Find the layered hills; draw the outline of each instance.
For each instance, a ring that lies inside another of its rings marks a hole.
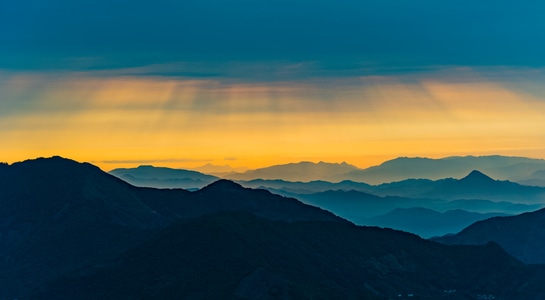
[[[272,179],[282,179],[288,181],[314,181],[319,180],[333,182],[348,181],[363,182],[375,185],[409,179],[422,179],[437,180],[447,178],[462,178],[473,170],[478,170],[494,178],[502,180],[508,180],[525,184],[532,183],[541,186],[543,178],[542,173],[545,169],[545,160],[522,157],[495,156],[456,156],[437,159],[416,157],[401,157],[387,161],[379,165],[361,169],[345,163],[338,164],[322,162],[318,163],[304,162],[273,166],[247,171],[243,173],[229,175],[225,178],[236,180]]]
[[[60,299],[181,299],[329,299],[333,298],[354,299],[422,298],[477,299],[483,295],[506,299],[541,299],[545,297],[542,281],[545,276],[545,267],[525,265],[508,254],[498,244],[449,246],[423,239],[415,235],[389,229],[357,226],[322,209],[304,204],[298,200],[272,194],[268,191],[248,189],[228,180],[219,180],[197,191],[135,187],[89,164],[53,157],[0,166],[0,203],[4,209],[0,213],[0,270],[0,294],[3,298]]]
[[[494,216],[509,215],[541,209],[545,202],[545,187],[525,186],[509,181],[494,180],[481,172],[474,170],[461,179],[450,178],[437,180],[419,179],[409,179],[401,181],[376,185],[346,181],[332,183],[323,181],[301,182],[289,182],[281,180],[263,180],[239,181],[243,186],[265,188],[274,193],[296,198],[308,204],[326,209],[359,225],[370,225],[394,228],[418,234],[425,237],[455,233],[474,222]]]
[[[218,177],[205,174],[195,171],[162,167],[155,167],[147,165],[143,165],[136,168],[120,168],[112,170],[109,173],[119,178],[136,186],[163,188],[172,188],[199,189],[219,179]]]
[[[437,159],[414,157],[402,157],[387,161],[379,165],[360,170],[355,170],[341,177],[333,178],[329,178],[332,180],[343,180],[347,179],[375,184],[404,180],[409,178],[438,180],[444,178],[461,178],[473,170],[479,170],[497,179],[516,181],[520,180],[539,170],[545,170],[545,160],[541,159],[534,159],[522,157],[513,157],[493,155],[494,156],[456,156]]]
[[[264,190],[256,191],[245,189],[234,183],[220,180],[194,193],[180,189],[166,190],[135,187],[86,163],[80,163],[59,157],[36,159],[10,165],[3,165],[0,169],[0,206],[0,254],[4,259],[0,261],[0,294],[9,297],[28,293],[32,287],[43,283],[60,274],[96,263],[98,259],[109,256],[138,243],[155,232],[181,219],[188,219],[219,211],[247,211],[259,216],[283,221],[308,220],[324,220],[347,222],[321,209],[307,206],[296,200],[274,195]]]
[[[425,237],[454,233],[475,221],[481,220],[492,216],[509,215],[535,210],[544,206],[545,188],[534,186],[526,186],[506,180],[496,180],[477,170],[472,170],[460,179],[448,178],[436,180],[411,178],[399,181],[374,185],[348,180],[332,182],[322,180],[304,181],[290,181],[283,179],[267,179],[237,180],[244,187],[266,189],[274,193],[299,199],[306,203],[326,209],[359,225],[372,225],[390,227],[415,233]],[[219,178],[197,172],[177,169],[159,168],[148,166],[141,166],[133,169],[116,169],[110,173],[133,184],[160,187],[183,187],[193,191]],[[456,162],[467,162],[461,166],[477,165],[491,169],[495,162],[509,170],[518,169],[531,169],[526,158],[491,156],[493,157],[459,157],[435,160],[425,159],[396,159],[377,167],[396,170],[404,166],[415,166],[420,162],[424,162],[422,166],[415,169],[434,169],[437,164],[449,169],[450,159]],[[340,174],[348,169],[354,170],[355,167],[345,164],[314,163],[304,162],[261,169],[236,175],[249,178],[259,175],[267,177],[287,176],[291,178],[323,178],[330,174]],[[445,226],[437,226],[435,220],[449,211],[450,223],[442,222]],[[428,212],[422,215],[406,213],[405,208]],[[535,179],[541,172],[536,171],[529,176]],[[391,220],[393,215],[400,217],[395,221]],[[538,167],[540,160],[529,160],[535,162]],[[495,170],[503,169],[497,166]]]
[[[496,217],[477,222],[468,227],[457,234],[441,237],[434,240],[447,244],[480,245],[485,244],[492,241],[500,245],[509,253],[524,262],[545,264],[545,233],[543,229],[545,226],[545,208],[534,212],[531,212],[509,217]]]
[[[338,176],[342,177],[343,175],[353,171],[358,170],[358,168],[352,165],[343,162],[339,164],[322,162],[317,163],[309,162],[299,162],[256,169],[254,170],[249,170],[243,173],[233,174],[226,176],[225,178],[233,180],[271,179],[281,179],[289,181],[303,181],[324,180],[328,178]]]

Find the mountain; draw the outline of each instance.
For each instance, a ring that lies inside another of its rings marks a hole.
[[[206,164],[198,167],[192,168],[191,169],[202,173],[209,174],[220,177],[222,176],[229,175],[231,174],[244,172],[248,170],[248,168],[242,167],[232,167],[228,165],[215,165],[208,163]]]
[[[196,192],[191,192],[181,189],[159,189],[135,187],[87,163],[80,163],[59,157],[35,159],[9,165],[0,165],[0,246],[0,292],[1,298],[15,298],[23,296],[33,288],[60,275],[95,263],[101,259],[112,256],[141,242],[158,231],[171,225],[176,220],[198,218],[203,215],[220,211],[246,211],[262,217],[285,221],[322,220],[347,222],[319,208],[307,206],[296,200],[274,195],[267,191],[246,189],[237,184],[223,180],[211,184]]]
[[[149,166],[146,165],[135,168],[121,168],[112,170],[109,173],[135,186],[162,188],[172,188],[199,189],[219,179],[218,177],[201,173],[196,171]]]
[[[135,188],[89,164],[81,164],[58,157],[39,159],[17,163],[0,169],[0,207],[0,256],[4,258],[0,262],[0,293],[3,297],[16,296],[34,286],[50,279],[59,273],[75,269],[96,261],[100,257],[111,255],[127,247],[154,230],[165,226],[171,220],[155,213],[138,195]],[[185,191],[175,191],[178,197],[183,199],[186,195]]]
[[[430,209],[419,207],[412,207],[410,208],[397,208],[386,214],[369,218],[361,221],[357,224],[371,226],[376,226],[395,229],[413,233],[425,238],[445,235],[451,233],[456,233],[475,222],[497,216],[506,216],[505,214],[497,213],[476,213],[458,209],[454,210],[449,210],[445,212],[440,212]]]
[[[247,181],[236,181],[243,186],[257,188],[264,188],[276,193],[312,202],[313,194],[322,198],[319,194],[329,191],[355,191],[382,197],[392,196],[415,199],[456,200],[487,200],[495,202],[494,206],[502,206],[501,210],[510,213],[516,213],[534,210],[542,207],[545,196],[545,187],[525,186],[514,182],[495,180],[477,170],[473,170],[462,179],[447,178],[433,181],[428,179],[407,179],[402,181],[373,185],[358,182],[346,181],[335,183],[325,181],[295,182],[280,180],[268,180],[258,179]],[[452,209],[445,207],[442,211]],[[506,210],[509,206],[514,210]],[[498,204],[505,201],[504,205]]]
[[[309,194],[328,191],[329,190],[339,190],[348,191],[353,190],[365,192],[371,192],[374,188],[368,184],[364,183],[349,181],[344,181],[336,183],[321,180],[306,182],[295,182],[278,179],[274,180],[255,179],[248,181],[236,181],[243,186],[251,188],[259,188],[279,190],[287,193],[300,194]]]
[[[436,180],[444,178],[461,178],[473,170],[479,170],[497,179],[516,181],[524,178],[536,171],[545,169],[545,160],[520,157],[494,156],[465,156],[463,157],[455,156],[438,159],[424,158],[417,157],[413,158],[406,157],[402,157],[387,161],[379,165],[363,169],[354,170],[344,174],[338,174],[324,178],[324,180],[335,181],[349,180],[374,184],[378,184],[403,180],[411,178],[416,179],[427,179]]]
[[[502,246],[510,254],[524,262],[529,263],[545,263],[545,233],[542,228],[545,228],[545,208],[537,211],[509,217],[498,217],[476,222],[455,235],[440,237],[435,240],[447,244],[479,245],[492,241]]]
[[[311,194],[300,194],[295,196],[306,204],[317,206],[330,211],[357,224],[364,224],[361,222],[370,217],[385,214],[397,208],[407,208],[424,205],[432,205],[432,203],[441,203],[445,201],[439,200],[435,201],[428,199],[418,199],[399,197],[384,197],[362,192],[352,190],[348,191],[337,190],[333,191],[332,190],[323,192]]]
[[[363,225],[368,224],[368,218],[385,214],[397,208],[405,208],[420,207],[434,210],[438,212],[445,212],[451,210],[463,210],[477,213],[516,214],[536,210],[543,207],[543,202],[545,189],[536,187],[529,187],[506,181],[497,181],[478,171],[473,171],[462,179],[444,179],[436,181],[421,179],[412,179],[374,186],[363,183],[357,183],[348,181],[333,183],[323,181],[303,182],[289,182],[281,180],[263,180],[239,181],[243,185],[264,188],[274,193],[299,199],[305,203],[326,209],[357,224]]]
[[[545,295],[545,288],[542,283],[545,267],[523,265],[505,253],[500,247],[493,243],[483,246],[445,246],[401,232],[337,222],[297,222],[289,223],[264,219],[247,213],[235,212],[222,212],[187,221],[178,222],[147,241],[94,268],[81,270],[60,278],[36,291],[33,299],[237,299],[473,299],[481,299],[485,295],[499,299],[542,299]]]
[[[237,180],[270,179],[268,180],[280,179],[288,181],[305,181],[325,180],[329,177],[334,176],[338,176],[358,169],[357,167],[344,163],[331,163],[321,162],[317,163],[309,162],[300,162],[298,163],[294,163],[279,165],[247,171],[243,173],[229,175],[225,177],[226,179]]]
[[[530,186],[524,186],[513,182],[496,180],[491,178],[479,171],[473,170],[468,175],[461,179],[448,178],[435,181],[423,179],[411,179],[398,182],[387,183],[376,186],[373,192],[378,195],[401,196],[405,197],[453,200],[458,199],[481,199],[486,200],[516,202],[528,204],[544,203],[545,197],[545,188]]]
[[[545,170],[538,170],[526,177],[518,181],[520,183],[525,185],[545,187]]]

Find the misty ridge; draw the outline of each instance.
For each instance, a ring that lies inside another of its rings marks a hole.
[[[387,227],[411,232],[426,238],[458,232],[474,222],[496,216],[507,216],[536,210],[544,207],[545,187],[537,185],[523,185],[529,181],[538,182],[545,166],[545,160],[520,157],[488,156],[479,157],[469,156],[438,159],[418,158],[398,158],[367,169],[361,169],[346,163],[304,162],[279,165],[236,173],[223,173],[225,178],[234,180],[244,187],[266,189],[276,194],[298,199],[307,204],[326,209],[359,225]],[[214,181],[219,177],[186,170],[142,166],[132,169],[116,169],[109,172],[134,185],[153,187],[183,188],[196,190]],[[484,170],[504,180],[496,180],[478,170]],[[364,177],[374,184],[357,180]]]
[[[545,167],[544,160],[498,156],[476,157],[470,156],[440,159],[398,158],[368,169],[360,169],[346,163],[341,164],[301,162],[241,172],[207,165],[207,170],[219,171],[209,175],[198,171],[149,166],[113,170],[107,173],[88,163],[79,163],[62,157],[40,158],[12,164],[0,164],[0,255],[0,299],[144,299],[522,299],[545,299],[545,238],[541,229],[545,227],[545,187],[530,182],[539,183]]]

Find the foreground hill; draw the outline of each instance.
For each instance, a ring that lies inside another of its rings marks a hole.
[[[10,165],[0,165],[0,254],[0,292],[1,298],[16,298],[27,293],[31,289],[61,274],[95,263],[100,259],[111,256],[140,242],[159,230],[165,228],[177,220],[194,218],[210,213],[221,211],[246,211],[262,217],[283,221],[324,220],[347,222],[324,210],[307,206],[296,200],[274,195],[267,191],[250,190],[228,181],[220,180],[194,193],[182,189],[164,190],[135,187],[86,163],[80,163],[59,157],[36,159]]]
[[[176,223],[142,244],[97,267],[72,273],[36,291],[34,299],[231,299],[389,299],[393,298],[436,299],[478,299],[486,294],[499,299],[542,299],[545,295],[545,287],[541,284],[545,274],[545,267],[525,266],[511,257],[495,244],[483,246],[446,246],[422,239],[410,234],[384,229],[359,227],[348,223],[330,222],[298,222],[290,223],[266,220],[247,213],[223,213],[209,215],[193,220]]]
[[[109,173],[133,185],[137,186],[161,188],[172,188],[199,189],[219,179],[218,177],[204,174],[196,171],[149,166],[140,166],[136,168],[121,168],[112,170]]]
[[[447,244],[455,244],[474,245],[485,244],[491,241],[499,244],[509,253],[524,262],[529,263],[545,263],[545,230],[545,208],[537,211],[509,217],[497,217],[481,221],[471,225],[455,235],[447,236],[435,239],[437,241]]]

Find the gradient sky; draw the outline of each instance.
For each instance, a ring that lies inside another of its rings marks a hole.
[[[0,161],[12,162],[40,156],[60,155],[97,164],[104,169],[149,164],[177,167],[192,167],[209,163],[253,167],[306,160],[313,161],[348,162],[364,168],[398,156],[434,156],[499,154],[545,158],[545,25],[543,1],[448,1],[372,1],[340,0],[336,1],[266,0],[109,1],[27,0],[29,1],[0,1]]]

